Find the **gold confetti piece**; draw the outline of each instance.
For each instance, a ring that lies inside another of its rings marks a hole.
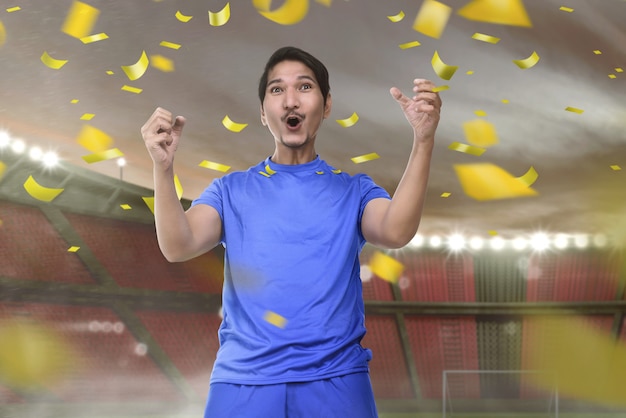
[[[98,33],[100,34],[96,34],[80,38],[81,42],[85,44],[87,44],[99,41],[108,39],[109,38],[107,34],[105,33]]]
[[[132,209],[131,205],[127,204],[120,204],[120,207],[124,210],[130,210]]]
[[[487,231],[490,236],[497,236],[498,234],[498,232],[494,230],[489,230]]]
[[[529,187],[519,178],[513,176],[499,166],[489,163],[454,165],[455,171],[463,189],[466,195],[480,201],[503,199],[530,196],[534,196],[538,194],[535,190]]]
[[[538,177],[538,174],[532,165],[527,172],[523,175],[517,178],[520,181],[526,186],[530,186],[535,183]]]
[[[445,64],[441,59],[437,51],[435,51],[433,57],[431,61],[432,66],[436,74],[441,78],[445,80],[450,80],[458,68],[458,66],[454,66]]]
[[[45,50],[40,59],[49,68],[57,70],[64,66],[68,61],[68,60],[55,59],[50,56]]]
[[[540,59],[539,55],[534,50],[533,52],[528,58],[517,60],[513,60],[513,61],[519,68],[523,69],[527,69],[532,67],[537,64],[537,63]]]
[[[0,47],[1,47],[5,44],[6,40],[6,30],[2,22],[0,20]]]
[[[286,326],[287,320],[282,316],[274,312],[270,311],[266,311],[263,319],[267,322],[279,328],[283,328]]]
[[[114,75],[114,72],[111,70],[107,70],[106,73],[108,75]]]
[[[569,106],[565,108],[565,110],[571,112],[579,114],[581,114],[585,111],[582,109],[577,108],[573,107],[569,107]]]
[[[618,165],[611,165],[610,168],[615,171],[620,171],[621,169],[622,168]]]
[[[369,266],[371,270],[375,275],[384,280],[391,283],[395,283],[398,281],[404,270],[404,265],[395,259],[381,252],[377,251],[373,255],[369,262]]]
[[[190,16],[184,15],[179,11],[177,11],[175,16],[176,16],[177,19],[182,22],[185,23],[189,22],[193,17],[194,16]]]
[[[334,174],[340,174],[342,171],[339,169],[334,169],[330,171]]]
[[[497,144],[499,141],[494,125],[482,119],[475,119],[477,120],[468,121],[463,123],[463,128],[465,136],[468,142],[473,145],[486,148]]]
[[[497,44],[500,40],[500,38],[480,33],[475,33],[472,35],[472,39],[473,39],[493,44]]]
[[[573,12],[574,10],[574,9],[569,7],[563,6],[562,5],[559,9],[559,10],[567,12]]]
[[[532,27],[532,24],[527,13],[522,0],[473,0],[456,12],[461,16],[469,20],[484,22],[488,23],[527,27]]]
[[[468,75],[473,75],[474,73],[474,71],[473,70],[469,70],[465,73]]]
[[[50,202],[56,198],[60,194],[65,190],[62,188],[49,188],[42,186],[30,175],[23,185],[24,188],[30,196],[38,200],[46,202]]]
[[[0,180],[1,180],[3,176],[5,171],[6,171],[6,164],[4,164],[1,160],[0,163]]]
[[[350,127],[354,125],[358,122],[359,118],[358,114],[355,111],[349,118],[336,120],[337,123],[341,126],[345,128],[346,128]]]
[[[449,197],[450,195],[451,197],[451,193],[449,192],[445,192],[441,194],[440,197],[445,198]]]
[[[479,117],[483,117],[487,116],[487,113],[483,110],[475,110],[474,113]]]
[[[592,52],[596,55],[599,55],[603,53],[599,50],[595,50]]]
[[[619,67],[614,68],[615,71],[619,73],[620,73],[624,72],[623,68]]]
[[[163,72],[172,72],[175,70],[174,66],[174,62],[170,59],[161,55],[150,55],[150,65],[155,68]]]
[[[316,2],[325,6],[330,7],[332,2],[332,0],[316,0]]]
[[[443,85],[436,87],[431,90],[436,93],[442,91],[449,90],[449,86],[447,85]]]
[[[316,174],[321,175],[325,174],[324,173],[324,171],[316,171]]]
[[[417,41],[412,41],[410,42],[409,42],[397,45],[402,49],[407,49],[419,46],[422,45]]]
[[[75,104],[79,103],[79,100],[77,99],[73,99],[69,102],[72,104]]]
[[[617,77],[617,76],[613,74],[609,74],[608,77],[612,79],[616,79]]]
[[[204,160],[198,165],[205,168],[222,172],[226,172],[232,167],[230,166],[221,164],[214,162]]]
[[[95,114],[88,113],[84,113],[80,118],[80,120],[83,120],[88,121],[94,118],[92,117],[95,117]]]
[[[416,31],[433,38],[439,39],[443,33],[453,8],[435,0],[425,0],[422,4],[414,22],[412,28]]]
[[[96,153],[104,151],[110,148],[113,143],[113,139],[108,135],[102,131],[88,124],[84,124],[76,139],[77,143],[92,153]]]
[[[244,128],[248,126],[248,124],[246,123],[238,123],[234,122],[230,119],[228,115],[227,115],[223,118],[222,122],[223,126],[230,131],[236,133],[241,132]]]
[[[308,12],[309,2],[308,0],[286,0],[281,7],[278,8],[273,11],[270,11],[271,0],[253,0],[253,4],[259,13],[269,20],[282,25],[293,25],[298,23],[304,19]]]
[[[89,164],[91,164],[120,157],[125,155],[117,148],[113,148],[108,150],[87,155],[82,157],[83,160]]]
[[[500,101],[504,104],[508,104],[510,101],[507,99],[503,99]]]
[[[174,175],[174,179],[175,189],[177,196],[179,200],[182,198],[183,192],[183,188],[181,183],[177,175]]]
[[[468,154],[476,156],[482,155],[486,150],[485,148],[478,147],[465,144],[457,142],[452,142],[448,147],[448,149]]]
[[[227,23],[230,18],[230,4],[227,2],[223,9],[218,12],[214,13],[210,11],[208,12],[209,20],[209,24],[212,26],[221,26]]]
[[[75,253],[81,248],[78,246],[72,246],[68,248],[67,252],[71,252]]]
[[[15,12],[21,10],[21,7],[17,6],[9,8],[8,8],[5,10],[9,13]]]
[[[127,66],[121,66],[122,70],[126,73],[127,77],[132,81],[136,80],[143,76],[147,69],[149,64],[149,60],[146,54],[145,50],[143,50],[141,56],[138,61],[134,64]]]
[[[390,21],[395,23],[399,22],[403,20],[405,16],[405,13],[401,10],[398,14],[390,16],[387,16],[387,17]]]
[[[151,212],[154,214],[154,197],[142,197],[142,199]]]
[[[72,37],[79,39],[83,38],[89,35],[98,18],[100,11],[96,8],[88,4],[75,0],[72,5],[67,15],[63,25],[61,31]]]
[[[172,49],[178,50],[181,46],[182,45],[166,41],[161,41],[159,45],[165,47]]]
[[[140,94],[143,90],[140,88],[133,87],[131,86],[125,85],[123,86],[122,86],[121,90],[137,94]]]
[[[374,152],[374,153],[365,154],[363,155],[351,158],[352,162],[356,164],[357,164],[373,160],[380,158],[378,154]]]

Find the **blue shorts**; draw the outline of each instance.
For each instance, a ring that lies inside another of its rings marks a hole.
[[[204,418],[369,418],[378,417],[371,384],[368,373],[354,373],[352,374],[317,381],[264,385],[244,385],[224,383],[211,383]]]

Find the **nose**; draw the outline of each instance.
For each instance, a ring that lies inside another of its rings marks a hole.
[[[287,89],[283,97],[284,97],[283,107],[286,109],[295,109],[299,108],[299,100],[297,92],[293,89]]]

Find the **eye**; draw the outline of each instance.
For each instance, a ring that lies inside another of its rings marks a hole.
[[[308,83],[306,83],[301,86],[301,90],[310,90],[312,87],[312,85]]]
[[[279,87],[274,87],[270,88],[270,93],[279,93],[283,90]]]

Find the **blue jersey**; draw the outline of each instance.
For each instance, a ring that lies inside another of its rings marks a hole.
[[[221,241],[225,248],[225,265],[223,295],[223,320],[219,330],[220,346],[210,381],[253,385],[318,380],[367,370],[371,352],[360,345],[365,332],[359,254],[365,243],[360,224],[364,208],[372,198],[390,198],[388,193],[363,174],[353,176],[339,172],[318,157],[311,162],[299,165],[279,165],[268,159],[244,172],[234,172],[214,181],[192,204],[206,204],[215,208],[221,217],[223,228]]]

